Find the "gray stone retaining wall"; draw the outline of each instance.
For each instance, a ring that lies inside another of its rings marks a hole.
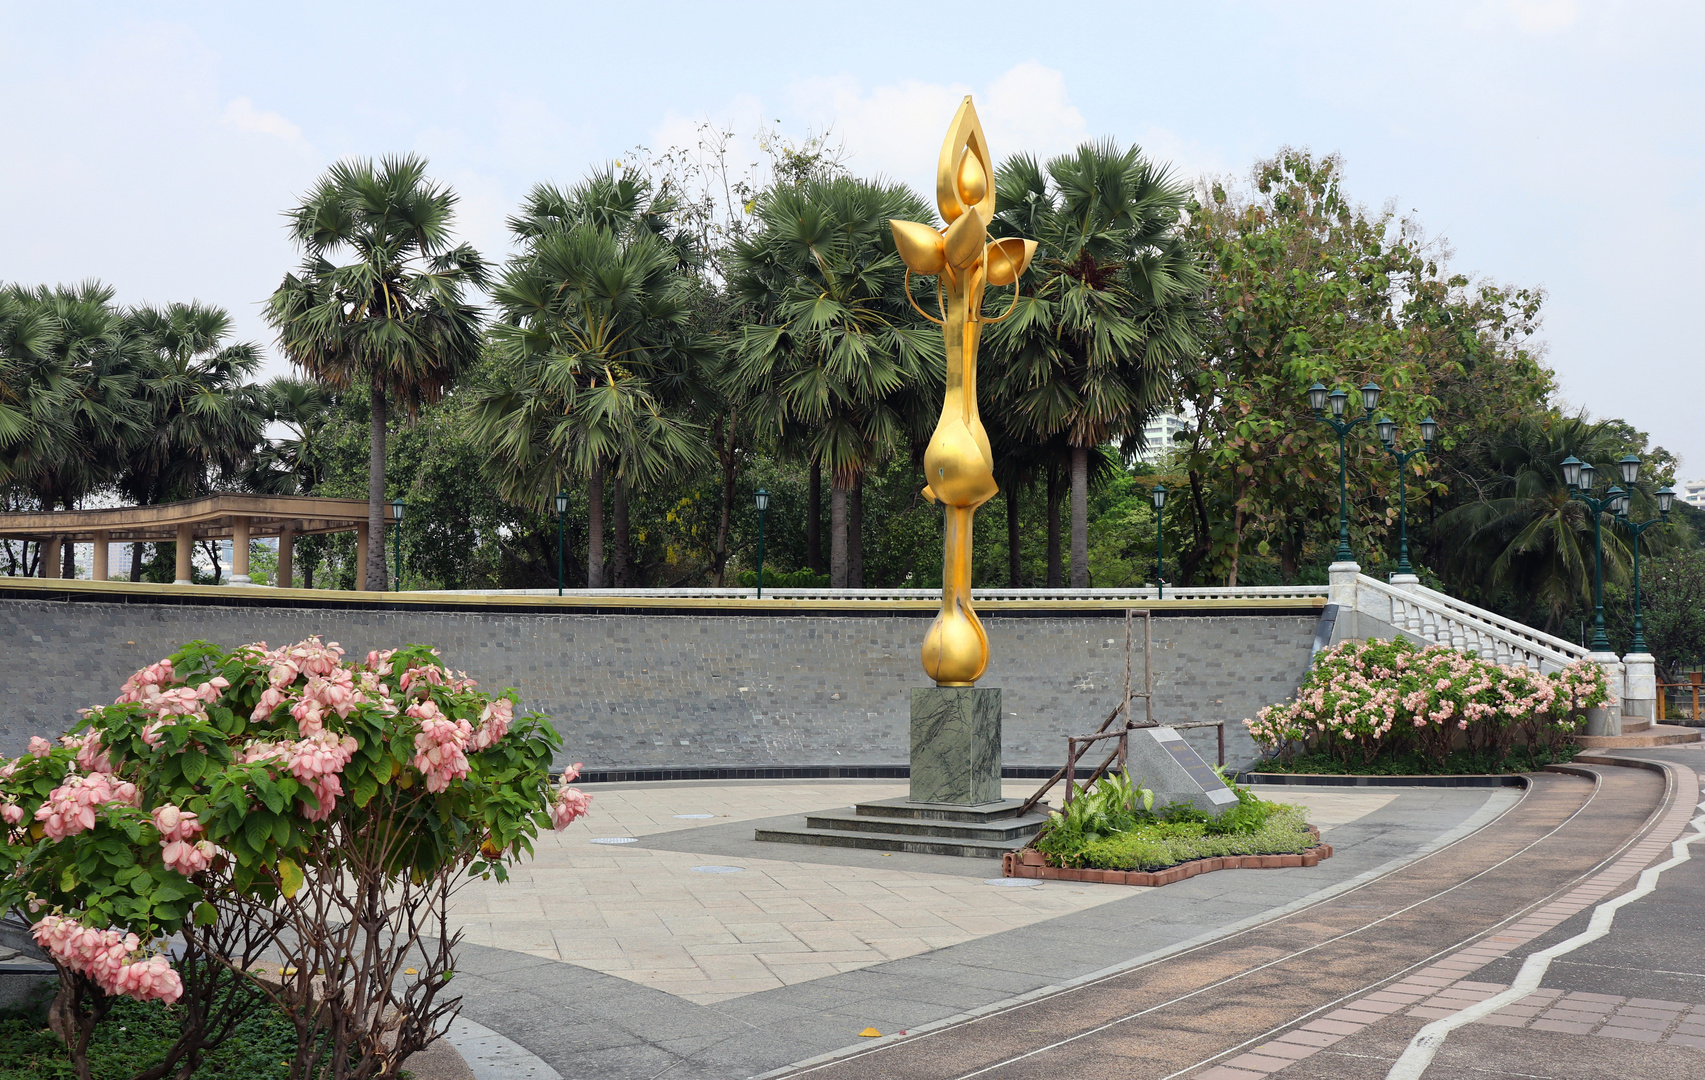
[[[76,709],[111,699],[130,672],[199,637],[227,646],[263,640],[276,645],[317,633],[357,654],[410,641],[436,645],[451,667],[464,670],[488,690],[518,687],[525,707],[549,713],[564,737],[564,759],[609,768],[902,764],[908,759],[909,688],[927,684],[917,654],[929,616],[906,614],[524,614],[0,600],[0,752],[17,755],[32,734],[56,734],[74,721]],[[1064,736],[1092,731],[1123,695],[1123,616],[1065,614],[983,615],[994,659],[981,685],[1003,689],[1003,753],[1007,765],[1057,765],[1064,757]],[[1226,719],[1228,763],[1247,767],[1255,753],[1240,721],[1294,691],[1307,669],[1316,618],[1302,615],[1216,615],[1155,617],[1156,717],[1164,722]],[[1215,752],[1212,728],[1187,733],[1206,758]],[[1135,654],[1137,690],[1141,681],[1140,623]]]

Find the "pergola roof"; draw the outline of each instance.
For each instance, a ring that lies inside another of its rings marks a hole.
[[[235,518],[248,518],[250,537],[277,535],[286,527],[298,535],[351,531],[367,523],[367,500],[295,495],[215,495],[187,501],[151,506],[48,512],[0,513],[0,538],[43,540],[56,537],[67,542],[96,542],[96,533],[104,531],[108,542],[175,541],[179,525],[190,524],[196,539],[232,538]],[[386,525],[395,524],[396,516],[389,502],[383,504]]]

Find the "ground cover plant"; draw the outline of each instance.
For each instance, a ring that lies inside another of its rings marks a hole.
[[[1602,667],[1583,659],[1556,673],[1540,673],[1521,665],[1499,665],[1442,645],[1422,646],[1402,639],[1347,641],[1322,652],[1293,700],[1263,708],[1257,719],[1244,721],[1252,737],[1268,753],[1261,770],[1387,773],[1500,772],[1569,759],[1588,709],[1615,702]]]
[[[508,863],[527,854],[540,828],[562,827],[586,809],[587,795],[552,782],[549,770],[559,739],[543,716],[517,715],[515,694],[486,695],[422,645],[370,652],[362,662],[345,662],[341,647],[314,638],[278,649],[249,644],[230,652],[200,641],[132,675],[113,704],[92,709],[57,745],[37,736],[23,757],[0,765],[0,906],[24,916],[59,971],[60,988],[48,1016],[80,1080],[91,1080],[94,1035],[122,997],[167,1003],[177,1033],[158,1062],[131,1062],[136,1079],[187,1078],[265,1003],[293,1027],[288,1076],[352,1080],[397,1075],[402,1062],[440,1035],[459,1002],[447,992],[459,935],[447,923],[450,897],[472,875],[504,879]]]
[[[122,997],[115,1001],[105,1021],[95,1030],[86,1051],[91,1080],[125,1080],[166,1060],[181,1035],[181,1023],[174,1006],[158,1001],[144,1002]],[[251,1006],[223,1042],[207,1051],[190,1080],[288,1080],[297,1042],[296,1031],[291,1019],[252,988],[243,989]],[[64,1043],[43,1023],[40,1013],[24,1010],[0,1017],[0,1080],[73,1080],[79,1075]]]
[[[1216,818],[1182,802],[1155,809],[1153,792],[1139,785],[1128,772],[1103,777],[1091,788],[1079,791],[1063,810],[1055,812],[1034,845],[1054,867],[1132,870],[1158,870],[1195,859],[1234,855],[1301,853],[1318,844],[1318,836],[1309,829],[1302,808],[1263,801],[1245,788],[1230,784],[1239,801]]]

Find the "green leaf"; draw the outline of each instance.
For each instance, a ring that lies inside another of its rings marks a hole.
[[[263,850],[272,833],[274,815],[256,812],[250,814],[244,821],[244,836],[250,846],[257,851]]]
[[[304,881],[304,876],[300,868],[291,859],[279,859],[278,870],[283,893],[286,898],[293,898],[300,889]]]
[[[212,926],[218,921],[218,911],[212,904],[205,901],[196,906],[193,919],[195,926]]]
[[[203,774],[208,764],[207,758],[197,750],[189,750],[178,755],[181,769],[185,780],[189,783],[194,784],[198,782]]]

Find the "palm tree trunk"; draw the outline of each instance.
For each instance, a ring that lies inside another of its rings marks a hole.
[[[864,479],[862,472],[855,481],[849,493],[847,527],[848,567],[848,586],[854,588],[863,588],[862,534]]]
[[[369,480],[368,534],[367,540],[366,579],[362,587],[369,591],[384,591],[386,587],[386,561],[384,557],[384,512],[386,457],[386,390],[380,374],[376,371],[372,375]]]
[[[815,572],[820,573],[824,571],[821,538],[822,494],[822,473],[820,461],[813,460],[810,465],[806,530],[807,566]]]
[[[722,471],[722,496],[719,523],[712,555],[712,566],[714,585],[720,587],[724,586],[726,565],[729,555],[729,538],[736,485],[738,460],[736,456],[736,412],[731,409],[727,418],[727,437],[723,439],[722,426],[725,418],[719,416],[713,429]]]
[[[604,587],[605,554],[604,549],[604,474],[602,462],[595,462],[588,479],[589,508],[588,512],[587,571],[587,588],[600,589]]]
[[[1071,448],[1071,587],[1076,588],[1088,588],[1090,584],[1087,547],[1087,492],[1089,447],[1075,446]]]
[[[1021,569],[1022,571],[1020,524],[1020,497],[1018,488],[1015,483],[1005,491],[1008,556],[1009,586],[1013,588],[1021,588]]]
[[[130,582],[141,582],[143,556],[142,552],[143,546],[141,542],[132,542],[130,546],[131,552],[131,559],[129,577]]]
[[[616,478],[612,510],[613,514],[614,547],[613,554],[615,587],[622,588],[632,585],[631,576],[632,560],[630,546],[628,503],[629,489],[627,481],[618,473]]]
[[[68,541],[62,547],[62,579],[68,580],[75,577],[75,543]]]
[[[1063,586],[1063,574],[1061,540],[1061,510],[1063,495],[1061,480],[1055,469],[1050,468],[1047,480],[1047,588],[1058,588]]]
[[[848,555],[846,539],[847,531],[848,493],[837,476],[832,482],[830,524],[830,566],[831,588],[846,588],[848,583]]]

